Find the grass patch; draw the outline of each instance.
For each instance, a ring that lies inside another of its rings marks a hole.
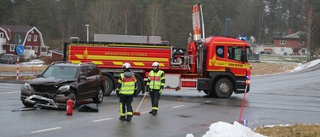
[[[42,72],[48,67],[45,65],[43,66],[20,66],[19,69],[20,72]],[[17,70],[17,66],[1,66],[0,68],[0,72],[16,72]]]

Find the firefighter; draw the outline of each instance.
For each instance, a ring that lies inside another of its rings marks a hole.
[[[152,69],[149,74],[148,76],[147,87],[147,92],[149,92],[151,99],[152,109],[149,113],[153,115],[157,115],[159,102],[160,96],[162,93],[164,87],[165,81],[165,75],[164,71],[160,70],[159,69],[159,64],[158,62],[154,62],[152,65]]]
[[[119,110],[120,114],[120,118],[118,118],[122,121],[131,121],[133,114],[132,104],[131,104],[133,100],[133,96],[137,86],[136,85],[136,79],[131,69],[131,65],[128,63],[124,63],[122,67],[124,72],[120,74],[120,79],[119,77],[116,91],[116,94],[119,98],[120,105]]]

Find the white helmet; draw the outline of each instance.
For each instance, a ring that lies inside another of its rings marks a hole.
[[[157,68],[159,65],[159,63],[157,62],[153,62],[152,67],[156,66]]]
[[[132,66],[128,63],[124,63],[122,67],[125,69],[130,69],[131,67]]]

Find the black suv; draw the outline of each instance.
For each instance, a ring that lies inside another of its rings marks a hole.
[[[103,101],[103,97],[105,88],[105,80],[100,70],[96,65],[91,63],[73,64],[69,62],[54,62],[46,68],[46,70],[35,79],[29,81],[24,84],[21,89],[21,100],[23,104],[27,107],[32,107],[35,105],[52,108],[65,108],[68,99],[72,99],[74,103],[74,107],[76,105],[78,100],[80,100],[92,98],[94,103],[100,103]]]

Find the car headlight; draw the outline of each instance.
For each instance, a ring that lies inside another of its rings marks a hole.
[[[65,85],[63,86],[62,86],[58,89],[59,93],[65,93],[65,92],[69,91],[70,87],[70,85]]]
[[[32,88],[31,87],[29,83],[24,83],[24,85],[22,87],[23,89],[30,90],[30,92]]]

